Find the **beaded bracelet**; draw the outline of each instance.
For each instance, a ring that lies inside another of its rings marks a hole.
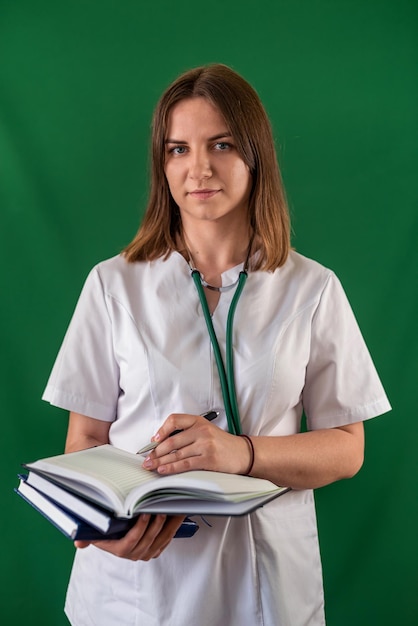
[[[253,443],[251,439],[248,435],[242,434],[238,436],[240,436],[244,438],[248,443],[250,451],[250,462],[249,466],[247,470],[243,475],[249,475],[253,467],[255,458],[255,455]]]

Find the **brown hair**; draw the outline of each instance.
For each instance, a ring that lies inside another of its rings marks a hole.
[[[123,253],[129,262],[166,257],[177,248],[176,237],[180,229],[180,217],[179,210],[170,193],[164,170],[165,156],[165,142],[169,115],[174,105],[187,98],[203,97],[219,109],[234,139],[238,153],[249,168],[253,181],[253,185],[249,205],[250,218],[259,254],[253,269],[273,270],[285,263],[290,247],[290,227],[288,210],[276,156],[273,137],[269,119],[255,90],[236,72],[221,63],[191,69],[175,80],[163,94],[154,112],[152,127],[151,189],[147,208],[139,231]]]

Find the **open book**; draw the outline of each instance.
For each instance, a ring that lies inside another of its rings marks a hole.
[[[69,511],[73,512],[93,525],[99,524],[96,513],[111,512],[112,517],[130,519],[142,513],[224,515],[233,516],[247,514],[287,491],[286,487],[279,487],[268,480],[210,471],[193,471],[167,476],[145,470],[141,467],[143,459],[139,456],[108,444],[80,451],[42,459],[23,465],[29,472],[23,481]],[[92,510],[90,517],[89,506]]]

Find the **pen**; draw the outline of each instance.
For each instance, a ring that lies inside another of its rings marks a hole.
[[[215,411],[211,411],[207,412],[200,415],[209,421],[211,421],[216,418],[219,414],[219,412]],[[183,431],[182,430],[181,428],[170,433],[169,437],[171,437]]]
[[[151,442],[139,450],[138,450],[136,454],[143,454],[152,450],[157,446],[159,442]],[[219,411],[212,410],[200,415],[209,421],[214,420],[219,415]],[[169,434],[169,438],[183,431],[182,429],[178,429]]]

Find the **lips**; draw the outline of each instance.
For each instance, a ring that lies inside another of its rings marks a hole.
[[[215,195],[219,192],[219,189],[197,189],[192,191],[187,194],[196,199],[204,200],[212,198]]]

